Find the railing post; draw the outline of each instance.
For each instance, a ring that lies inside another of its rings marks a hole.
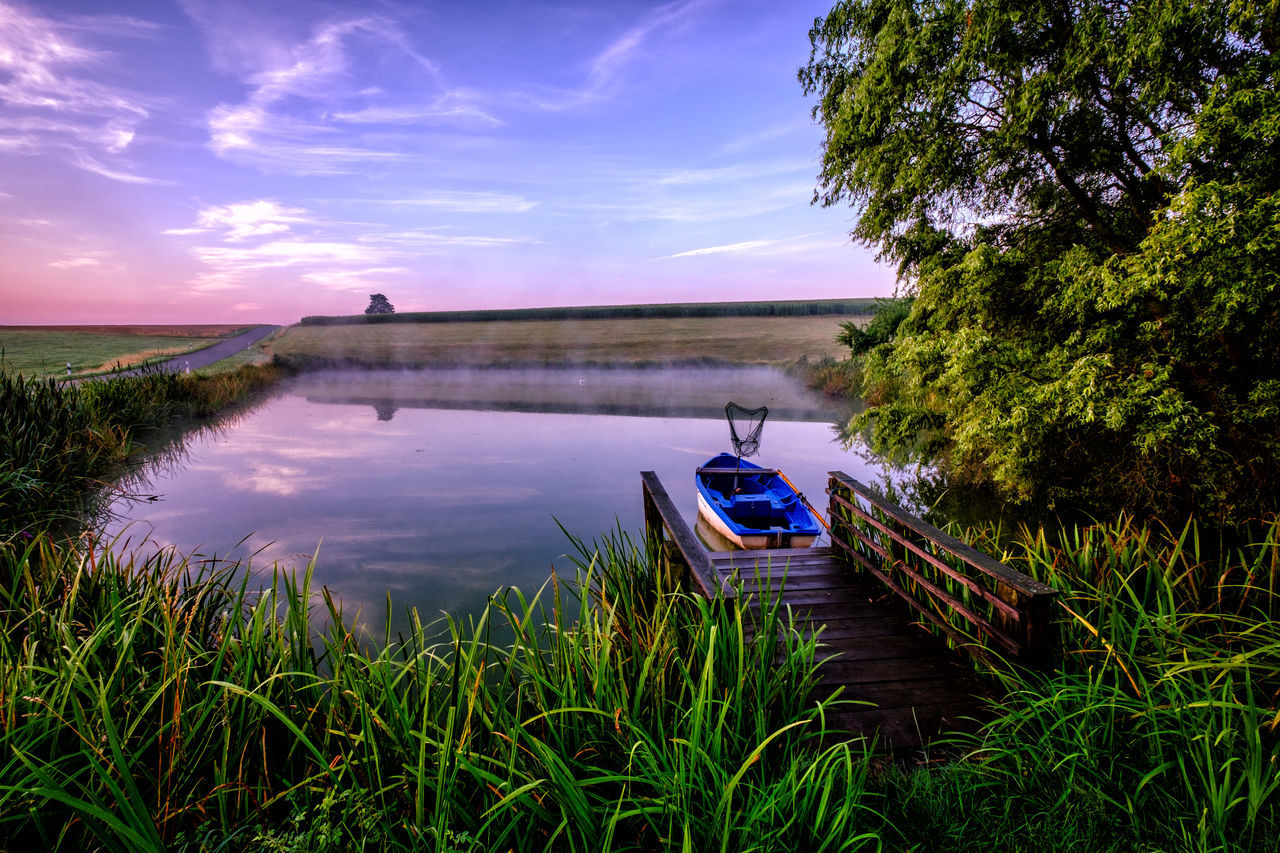
[[[1052,604],[1057,592],[1047,585],[1009,567],[908,512],[842,472],[831,471],[830,478],[832,541],[849,562],[866,570],[918,612],[927,621],[976,658],[985,662],[994,660],[982,646],[993,642],[997,652],[1033,666],[1043,666],[1053,660],[1055,642]],[[849,534],[848,540],[841,536],[840,523]],[[852,516],[853,522],[843,522],[842,514]],[[976,636],[982,645],[972,644]]]

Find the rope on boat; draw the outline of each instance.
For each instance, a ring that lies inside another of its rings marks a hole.
[[[831,529],[830,526],[817,509],[811,504],[807,498],[789,479],[781,470],[778,470],[778,474],[797,495],[804,504],[813,514],[829,533]]]

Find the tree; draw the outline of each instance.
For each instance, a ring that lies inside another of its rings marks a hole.
[[[917,298],[894,339],[869,353],[865,392],[875,404],[860,419],[874,446],[884,450],[915,446],[941,455],[958,478],[993,484],[1009,499],[1151,514],[1198,511],[1225,521],[1276,508],[1280,484],[1280,190],[1279,2],[1244,0],[848,0],[814,23],[810,61],[799,76],[827,133],[815,202],[860,206],[854,236],[897,264],[904,287]]]
[[[878,299],[871,320],[864,324],[854,321],[841,323],[842,331],[837,335],[836,342],[849,347],[854,355],[861,355],[878,346],[890,342],[903,322],[910,315],[912,300],[908,298]]]
[[[370,295],[370,303],[364,312],[367,315],[382,314],[393,314],[395,310],[393,305],[390,303],[385,295],[379,293]]]

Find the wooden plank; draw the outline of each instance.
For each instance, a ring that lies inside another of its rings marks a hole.
[[[780,575],[769,576],[735,575],[742,584],[745,589],[769,588],[775,591],[784,590],[847,589],[845,573],[828,571],[827,572],[798,575]]]
[[[833,470],[829,476],[843,485],[898,522],[943,547],[975,568],[1007,584],[1027,596],[1055,596],[1057,591],[1051,587],[1009,567],[926,522],[912,515],[896,505],[879,497],[868,487],[843,472]]]
[[[757,550],[709,551],[708,555],[712,560],[729,559],[742,559],[747,560],[765,557],[776,560],[780,558],[787,559],[802,557],[829,558],[833,556],[832,549],[828,546],[816,546],[818,547]]]
[[[1016,606],[1002,599],[993,591],[988,589],[919,545],[891,527],[885,525],[853,503],[836,494],[831,494],[831,501],[850,510],[869,524],[880,530],[904,548],[966,588],[973,594],[981,598],[1013,619],[1019,619],[1022,615]],[[949,593],[941,591],[940,596],[945,597],[948,602],[961,603]],[[893,561],[907,567],[905,559]],[[915,572],[911,571],[913,576],[920,577]]]
[[[851,579],[856,575],[845,562],[826,561],[819,563],[783,564],[777,565],[730,564],[722,562],[712,563],[722,575],[735,575],[743,577],[753,577],[757,576],[778,578],[785,577],[799,577],[835,573]]]
[[[904,667],[909,668],[913,660],[923,657],[934,658],[943,656],[937,644],[937,639],[919,630],[909,633],[902,633],[881,638],[874,643],[855,643],[827,644],[821,651],[822,659],[833,658],[846,662],[892,659],[902,660]]]
[[[789,606],[792,613],[797,619],[803,619],[819,625],[827,621],[854,617],[864,612],[870,603],[864,599],[851,601],[821,602],[801,605],[784,601],[781,606],[785,609]],[[746,611],[754,613],[761,608],[760,600],[753,598],[750,602],[746,602]],[[900,623],[905,626],[911,624],[909,619],[902,618]],[[884,606],[877,604],[877,608]]]
[[[950,638],[958,647],[963,649],[986,665],[991,665],[993,661],[991,654],[947,622],[903,588],[890,576],[872,563],[865,561],[866,568],[887,587],[895,592],[901,599],[909,604],[927,621]],[[990,634],[1013,654],[1017,655],[1022,648],[1017,641],[1003,633]]]
[[[846,698],[872,702],[878,707],[886,709],[895,708],[933,707],[950,708],[982,705],[986,699],[981,685],[975,681],[966,682],[952,678],[931,678],[918,681],[851,685],[844,694]]]
[[[907,682],[941,677],[952,678],[968,677],[968,671],[956,662],[939,656],[905,661],[899,658],[887,658],[876,660],[848,660],[837,658],[823,663],[818,670],[818,683],[831,686],[872,683]]]
[[[872,617],[840,619],[822,623],[809,623],[804,630],[804,636],[817,635],[821,642],[834,644],[902,633],[905,626],[897,620]]]
[[[682,517],[654,471],[641,472],[643,491],[646,502],[646,517],[651,509],[661,520],[663,526],[675,542],[695,579],[707,597],[714,598],[718,594],[730,601],[736,596],[733,588],[722,581],[708,557],[706,551]]]

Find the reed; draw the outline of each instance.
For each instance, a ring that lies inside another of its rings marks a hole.
[[[801,637],[787,614],[766,601],[759,632],[749,632],[739,611],[683,594],[654,555],[617,533],[595,546],[580,545],[578,576],[572,583],[555,580],[531,599],[509,590],[472,625],[447,624],[442,635],[416,621],[407,635],[370,645],[328,591],[312,591],[310,567],[298,577],[276,570],[262,590],[252,590],[239,566],[190,563],[170,554],[134,563],[86,543],[68,550],[41,539],[2,557],[0,660],[0,832],[14,847],[136,850],[255,846],[264,849],[606,850],[715,849],[725,850],[844,849],[860,846],[877,817],[856,795],[867,783],[867,745],[824,746],[822,719],[836,700],[812,699],[815,641]]]
[[[0,531],[38,530],[54,519],[72,518],[84,510],[100,481],[135,450],[146,431],[181,417],[206,417],[277,380],[284,372],[276,367],[246,367],[231,373],[203,376],[155,372],[68,385],[49,379],[35,379],[0,369]]]
[[[1119,850],[1159,841],[1180,850],[1271,850],[1280,834],[1280,557],[1280,521],[1274,518],[1236,535],[1233,543],[1190,522],[1178,531],[1122,518],[1110,523],[1070,527],[1053,540],[1042,530],[1023,529],[1002,549],[1005,562],[1061,589],[1059,629],[1064,653],[1058,667],[1046,675],[1010,670],[1004,676],[1009,692],[993,722],[967,747],[984,772],[1035,809],[1089,808],[1087,838],[1110,834]],[[997,548],[997,530],[970,531],[980,547]]]
[[[773,600],[762,601],[755,631],[743,621],[747,609],[687,595],[658,553],[617,532],[591,545],[575,539],[576,577],[551,579],[535,596],[506,590],[471,624],[426,625],[414,616],[405,635],[371,637],[326,589],[313,590],[310,565],[298,575],[274,568],[255,589],[245,567],[191,561],[170,553],[138,561],[86,542],[57,546],[44,536],[0,554],[0,831],[13,849],[518,850],[785,850],[918,849],[1272,850],[1280,827],[1278,728],[1277,522],[1261,527],[1257,538],[1219,547],[1191,525],[1174,534],[1122,521],[1070,530],[1057,541],[1026,529],[1005,545],[1004,559],[1062,586],[1064,656],[1050,673],[1003,669],[1007,695],[977,734],[951,736],[915,765],[887,763],[865,740],[832,743],[822,721],[840,700],[815,694],[816,645]]]

